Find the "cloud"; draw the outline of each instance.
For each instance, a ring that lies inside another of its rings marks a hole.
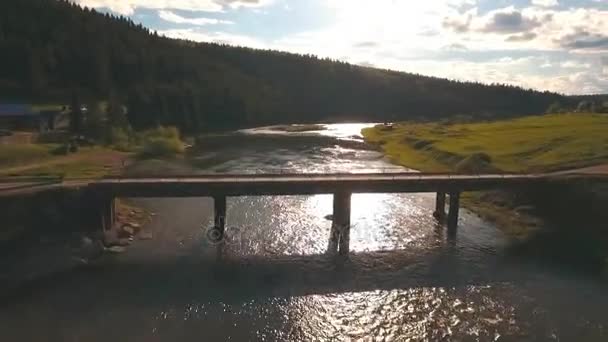
[[[353,46],[353,47],[358,48],[370,48],[377,47],[378,45],[378,43],[373,41],[362,41],[364,42],[355,43]]]
[[[187,24],[199,26],[209,25],[224,24],[233,24],[232,21],[221,20],[212,18],[187,18],[180,16],[173,12],[164,10],[160,10],[158,14],[160,18],[166,21],[175,23],[180,24]]]
[[[367,61],[365,61],[357,63],[357,65],[364,67],[372,68],[376,68],[376,65]]]
[[[383,67],[396,68],[408,71],[414,71],[422,74],[459,80],[476,81],[484,83],[501,83],[521,86],[529,88],[554,91],[567,94],[583,94],[606,93],[608,89],[608,76],[599,74],[594,69],[570,69],[562,68],[558,65],[548,68],[537,68],[543,64],[549,64],[545,57],[537,56],[531,56],[516,58],[507,56],[483,62],[476,62],[459,59],[452,61],[435,60],[431,59],[405,62],[396,61],[393,65],[379,65]]]
[[[561,65],[559,65],[563,68],[572,69],[586,69],[591,68],[591,65],[588,63],[584,63],[577,61],[568,61],[561,63]]]
[[[440,32],[438,29],[432,28],[425,28],[421,30],[418,33],[419,36],[431,37],[436,36],[440,34]]]
[[[554,7],[559,5],[559,4],[558,0],[533,0],[531,1],[532,5],[543,7]]]
[[[449,29],[457,33],[465,33],[469,31],[471,25],[472,19],[472,14],[466,14],[468,15],[457,17],[444,17],[442,24],[443,28]]]
[[[523,42],[532,40],[536,38],[537,34],[533,32],[525,32],[525,33],[514,35],[507,37],[506,41],[509,42]]]
[[[171,9],[177,9],[191,11],[220,12],[228,7],[232,8],[247,7],[259,7],[267,4],[272,0],[72,0],[76,3],[82,6],[87,6],[93,8],[108,8],[117,13],[124,15],[132,15],[136,8],[142,8],[158,10]]]
[[[509,10],[502,12],[496,12],[491,16],[482,29],[483,32],[490,33],[515,33],[528,31],[541,25],[541,22],[535,18],[524,17],[521,12],[514,10]]]
[[[494,10],[482,15],[477,15],[477,8],[468,11],[464,14],[458,14],[451,16],[444,17],[442,21],[442,28],[461,34],[466,33],[473,35],[476,33],[486,34],[490,33],[495,34],[512,34],[506,41],[528,41],[536,38],[530,32],[535,29],[540,27],[553,20],[553,13],[549,11],[530,11],[529,9],[517,10],[512,6],[510,7]],[[520,33],[520,35],[513,35]]]
[[[188,28],[186,29],[177,29],[159,30],[157,34],[170,38],[180,39],[198,42],[206,42],[238,46],[244,46],[261,49],[266,49],[270,47],[268,45],[254,38],[248,36],[231,34],[223,32],[207,32],[201,31],[196,28]]]
[[[599,33],[592,33],[585,30],[580,30],[580,29],[575,32],[564,35],[557,40],[560,46],[567,49],[572,49],[576,50],[583,49],[591,49],[608,50],[608,35]]]
[[[516,6],[508,6],[515,1],[439,0],[410,1],[402,0],[315,0],[324,3],[312,13],[307,13],[297,1],[281,0],[72,0],[92,7],[108,7],[123,14],[132,13],[139,8],[151,10],[166,22],[156,19],[153,24],[159,33],[168,37],[318,55],[360,64],[462,80],[505,83],[569,93],[608,92],[608,47],[601,47],[608,33],[608,9],[599,4],[604,2],[574,2],[542,0],[518,0]],[[280,16],[324,16],[322,23],[309,22],[305,25],[291,20],[278,24],[273,21],[262,22],[274,31],[272,35],[251,30],[251,24],[261,17],[253,11],[264,11],[274,18]],[[230,9],[239,7],[258,7],[244,13],[230,13]],[[242,24],[230,26],[230,34],[220,25],[229,23],[224,20]],[[224,12],[220,21],[216,15],[206,15],[202,12]],[[291,9],[290,13],[283,10],[287,2]],[[260,7],[272,2],[278,6]]]
[[[468,51],[468,49],[464,44],[458,43],[453,43],[443,47],[442,50],[447,51]]]

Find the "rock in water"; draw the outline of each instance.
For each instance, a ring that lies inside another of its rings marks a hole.
[[[126,239],[119,239],[117,245],[118,246],[127,246],[131,245],[132,241],[132,239],[128,238],[124,238]]]
[[[103,253],[104,249],[103,243],[99,240],[94,241],[88,237],[83,237],[80,249],[77,253],[79,258],[86,260],[91,260],[99,258]]]
[[[139,223],[129,222],[130,223],[126,223],[123,227],[127,227],[134,233],[132,234],[136,234],[141,230],[141,226]]]
[[[114,254],[118,254],[126,252],[126,248],[121,246],[114,246],[107,249],[108,252]]]
[[[121,238],[128,238],[133,236],[135,232],[133,228],[129,225],[123,225],[119,231],[118,233],[118,237]]]
[[[118,232],[115,230],[110,230],[108,231],[104,231],[103,234],[103,241],[104,245],[109,247],[117,245],[119,243],[119,239]]]
[[[153,239],[153,235],[149,233],[142,233],[138,236],[139,240],[151,240]]]
[[[81,240],[81,248],[86,248],[92,245],[93,244],[93,240],[90,238],[86,236],[83,236]]]

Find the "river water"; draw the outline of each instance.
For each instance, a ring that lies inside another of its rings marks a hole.
[[[338,340],[390,341],[606,341],[608,296],[603,281],[585,272],[513,252],[513,244],[498,228],[463,209],[456,237],[447,236],[445,227],[433,220],[434,195],[428,194],[354,194],[352,203],[351,258],[341,259],[326,255],[331,223],[327,218],[332,209],[332,196],[246,197],[228,199],[227,240],[219,260],[216,246],[206,239],[206,230],[212,223],[212,202],[208,199],[141,199],[138,203],[156,214],[146,229],[155,239],[135,243],[126,253],[106,258],[104,262],[48,277],[21,289],[0,306],[0,341],[327,341]],[[266,129],[248,130],[197,152],[192,172],[252,173],[269,172],[401,172],[406,169],[389,164],[378,152],[357,147],[359,130],[366,125],[329,125],[327,130],[314,133],[284,133]]]

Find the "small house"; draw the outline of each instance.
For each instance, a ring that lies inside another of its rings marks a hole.
[[[45,132],[55,130],[58,117],[62,113],[62,109],[54,109],[50,108],[38,109],[31,105],[19,104],[0,104],[0,129],[16,131],[30,131]]]

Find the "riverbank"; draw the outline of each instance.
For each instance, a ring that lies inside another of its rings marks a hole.
[[[393,125],[379,125],[373,128],[364,129],[362,133],[366,141],[381,147],[386,156],[394,163],[426,172],[450,172],[471,173],[494,172],[543,172],[577,168],[608,163],[608,115],[575,113],[571,114],[536,116],[501,121],[472,123],[401,123]],[[543,189],[529,189],[528,193],[498,192],[483,192],[466,194],[463,199],[463,205],[488,220],[494,222],[510,235],[521,238],[536,230],[543,223],[537,214],[535,203],[529,201],[530,193],[538,192]]]
[[[29,145],[4,145],[0,146],[0,167],[0,178],[25,177],[57,177],[65,179],[92,178],[99,178],[110,175],[118,175],[134,154],[103,147],[89,147],[81,148],[78,152],[65,155],[56,155],[52,153],[56,146],[50,145],[27,144]],[[9,158],[11,154],[15,158]]]

